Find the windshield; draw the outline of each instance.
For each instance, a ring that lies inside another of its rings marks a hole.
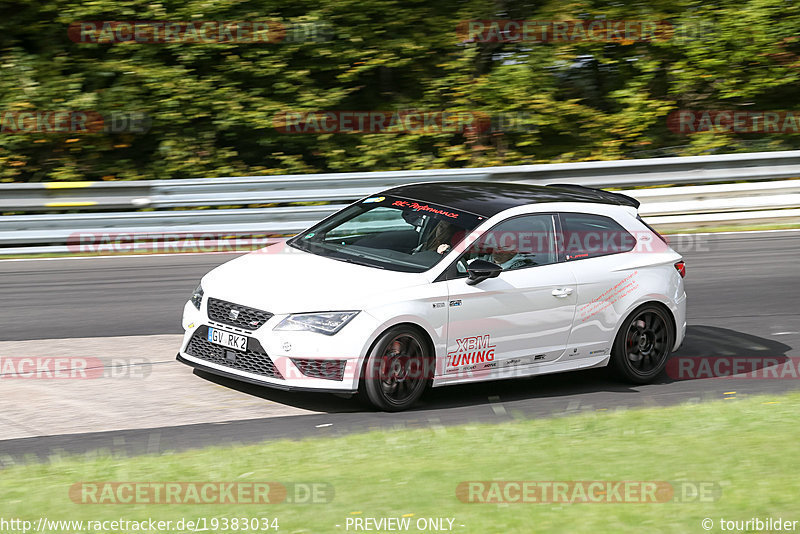
[[[434,266],[473,229],[485,219],[473,214],[438,205],[389,196],[369,197],[344,209],[329,219],[300,234],[289,241],[290,246],[318,255],[373,267],[406,272],[423,272]]]

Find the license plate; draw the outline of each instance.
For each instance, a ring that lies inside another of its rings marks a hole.
[[[247,351],[247,336],[240,335],[215,328],[208,328],[207,340],[215,344],[242,351]]]

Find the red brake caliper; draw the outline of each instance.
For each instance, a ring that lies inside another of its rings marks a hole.
[[[384,378],[397,378],[397,374],[394,368],[395,357],[401,353],[402,349],[402,344],[396,340],[391,344],[384,360],[385,370]]]

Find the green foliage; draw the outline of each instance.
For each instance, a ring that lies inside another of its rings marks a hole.
[[[620,3],[598,1],[494,3],[465,0],[421,1],[323,0],[286,3],[234,0],[225,2],[179,1],[52,0],[0,5],[0,111],[87,110],[146,114],[150,121],[148,132],[104,134],[0,133],[0,181],[167,179],[240,175],[445,168],[693,154],[724,151],[789,149],[798,146],[798,136],[782,134],[676,134],[667,128],[666,116],[675,109],[797,109],[796,93],[800,68],[800,5],[786,0],[721,0],[712,4],[696,0]],[[293,24],[317,24],[327,29],[324,39],[245,44],[159,43],[73,43],[66,31],[72,22],[97,20],[246,21],[278,20]],[[381,110],[465,111],[530,117],[528,127],[456,132],[290,134],[276,130],[273,118],[284,111]],[[460,21],[479,19],[572,20],[669,20],[676,31],[672,38],[651,42],[573,42],[529,43],[465,42],[456,29]]]

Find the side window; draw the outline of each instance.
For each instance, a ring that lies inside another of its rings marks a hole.
[[[498,264],[506,271],[535,266],[556,263],[558,258],[555,239],[553,216],[548,214],[537,214],[511,218],[498,224],[486,232],[472,244],[457,265],[458,271],[462,273],[466,272],[466,264],[476,259],[481,259]]]
[[[636,243],[636,239],[618,223],[611,218],[598,215],[578,213],[560,213],[563,236],[562,245],[566,261],[596,257],[625,252],[632,250]]]

